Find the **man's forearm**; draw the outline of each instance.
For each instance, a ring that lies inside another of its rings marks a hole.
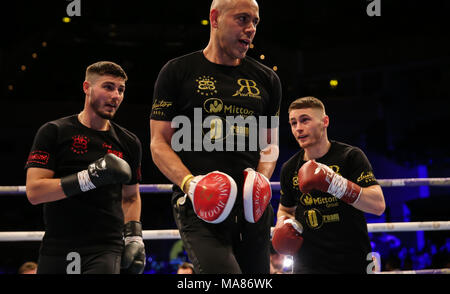
[[[258,164],[256,171],[262,174],[268,178],[270,180],[271,177],[275,169],[276,165],[276,161],[270,162],[261,162],[261,160]]]
[[[363,187],[359,199],[355,203],[351,204],[356,208],[364,212],[374,214],[380,216],[384,212],[385,208],[385,203],[383,193],[381,187],[377,185],[367,187]]]
[[[140,221],[141,209],[141,199],[140,194],[136,194],[135,196],[123,198],[122,201],[122,207],[124,215],[124,223],[126,223],[130,221]]]
[[[283,216],[287,216],[289,218],[295,218],[295,217],[294,213],[288,211],[282,210],[279,209],[277,213],[277,218],[279,218]]]
[[[66,196],[63,191],[60,182],[62,181],[59,179],[40,179],[32,182],[27,182],[26,189],[27,196],[30,202],[34,205],[44,203],[51,202],[59,200],[66,198]]]
[[[164,175],[173,183],[180,186],[185,176],[190,173],[189,169],[184,165],[180,158],[171,148],[168,144],[164,143],[159,143],[153,144],[152,142],[151,147],[151,152],[153,160],[155,164]]]

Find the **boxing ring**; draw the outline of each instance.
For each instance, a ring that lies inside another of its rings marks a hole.
[[[393,232],[435,231],[450,231],[450,221],[429,221],[425,222],[402,222],[380,223],[367,223],[368,233]],[[446,178],[416,178],[394,179],[379,179],[378,182],[383,188],[396,187],[438,186],[450,186],[450,177]],[[6,232],[0,232],[0,242],[41,241],[44,234],[44,231],[25,231],[19,232],[10,231]],[[179,239],[180,237],[178,230],[143,230],[143,240]],[[140,187],[140,193],[172,193],[172,184],[142,184]],[[374,272],[378,274],[450,274],[450,268],[444,268],[442,269],[408,270],[404,271]],[[26,186],[0,186],[0,195],[26,195]],[[271,182],[273,191],[280,191],[280,182]]]

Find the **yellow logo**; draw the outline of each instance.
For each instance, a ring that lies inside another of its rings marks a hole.
[[[198,85],[197,89],[197,93],[201,94],[203,96],[209,96],[217,94],[218,92],[215,85],[217,82],[213,77],[209,76],[201,76],[196,79],[196,81]]]
[[[338,213],[323,215],[321,213],[318,209],[312,209],[304,212],[305,221],[308,226],[312,229],[317,229],[321,228],[324,223],[339,222],[340,218]]]
[[[261,98],[260,93],[260,91],[257,86],[256,82],[252,80],[243,79],[239,79],[238,78],[237,83],[240,87],[233,96],[249,97],[256,98]]]
[[[292,182],[293,188],[298,190],[298,175],[296,175],[292,178]]]
[[[309,194],[307,194],[303,193],[300,198],[300,201],[302,205],[307,206],[312,205],[313,203],[313,199],[311,195]]]
[[[323,218],[319,210],[315,209],[311,209],[304,212],[305,219],[306,223],[310,228],[315,229],[319,229],[323,224]]]
[[[254,115],[254,111],[246,108],[234,105],[228,105],[224,104],[222,100],[218,98],[210,98],[206,100],[205,101],[203,105],[204,110],[208,113],[218,114],[219,113],[223,113],[227,115],[238,115],[244,117],[244,118],[249,116]]]
[[[164,111],[165,108],[169,108],[172,107],[172,102],[161,100],[156,100],[156,98],[152,106],[152,115],[154,115],[162,117],[166,117],[166,113]]]
[[[370,183],[368,182],[376,181],[375,177],[373,173],[374,172],[366,172],[368,173],[362,172],[360,176],[358,177],[357,181],[358,183],[364,181],[366,182],[364,183]]]
[[[220,113],[222,110],[224,105],[223,104],[222,100],[217,98],[208,98],[204,103],[204,110],[208,113]]]
[[[330,165],[329,167],[336,173],[340,175],[341,175],[339,171],[340,170],[339,166],[335,165]]]
[[[327,208],[334,207],[339,205],[338,198],[334,197],[335,196],[325,197],[312,197],[309,193],[307,194],[303,193],[300,197],[300,203],[304,206],[309,206],[314,205],[318,206],[319,205],[323,205]]]
[[[161,100],[155,100],[152,106],[152,110],[162,109],[163,108],[167,108],[172,106],[172,102]]]

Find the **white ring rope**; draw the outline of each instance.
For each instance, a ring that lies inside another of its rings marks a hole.
[[[393,179],[381,179],[377,180],[381,187],[402,187],[425,186],[450,186],[450,177],[445,178],[415,178]],[[140,184],[140,193],[165,193],[172,192],[172,184]],[[26,194],[26,186],[0,186],[0,195],[17,194]],[[273,191],[280,191],[280,182],[271,182],[271,186]]]
[[[429,222],[411,222],[381,223],[373,223],[367,224],[368,232],[378,233],[381,232],[395,232],[418,231],[433,231],[450,230],[450,221],[431,221]],[[445,178],[416,178],[394,179],[381,179],[377,180],[381,187],[403,187],[426,186],[450,186],[450,177]],[[14,232],[0,232],[0,242],[40,241],[41,241],[44,235],[44,231],[32,231]],[[180,235],[178,230],[143,230],[143,240],[180,239]],[[441,269],[405,270],[377,272],[373,272],[376,274],[450,274],[450,268],[444,268]],[[172,192],[173,184],[140,184],[140,193],[168,193]],[[0,186],[0,195],[26,194],[26,186]],[[272,191],[280,191],[280,182],[271,182]],[[271,233],[275,229],[272,226]]]
[[[377,272],[373,272],[376,274],[450,274],[450,268],[444,268],[440,269],[432,269],[412,270],[401,270],[389,271]]]
[[[450,221],[432,221],[430,222],[413,222],[405,223],[401,222],[393,223],[373,223],[367,224],[368,231],[376,233],[381,232],[394,232],[417,231],[433,231],[450,230]],[[0,232],[0,241],[6,242],[31,241],[41,241],[44,234],[44,231],[29,231],[27,232]],[[143,230],[143,239],[146,240],[173,239],[181,239],[178,230]]]

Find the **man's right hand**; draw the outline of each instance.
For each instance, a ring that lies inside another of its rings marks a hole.
[[[272,239],[272,244],[274,248],[278,253],[288,255],[293,255],[299,251],[303,244],[303,239],[302,235],[303,229],[302,225],[299,222],[292,218],[288,218],[287,216],[281,216],[278,220],[277,224],[274,229]]]
[[[317,190],[328,193],[347,203],[351,204],[358,201],[362,191],[362,188],[358,185],[348,180],[335,172],[329,167],[321,163],[319,163],[314,160],[309,160],[298,170],[298,184],[299,188],[302,193],[308,193],[313,190]]]
[[[64,192],[67,197],[75,195],[110,184],[127,184],[131,179],[131,169],[126,161],[111,153],[105,154],[105,156],[90,164],[87,169],[71,175],[67,176],[61,178],[61,185]]]
[[[233,178],[226,174],[218,171],[214,171],[204,175],[194,177],[185,184],[184,189],[192,202],[194,210],[198,217],[206,222],[215,224],[224,221],[228,216],[232,209],[236,199],[237,190],[237,186]]]

